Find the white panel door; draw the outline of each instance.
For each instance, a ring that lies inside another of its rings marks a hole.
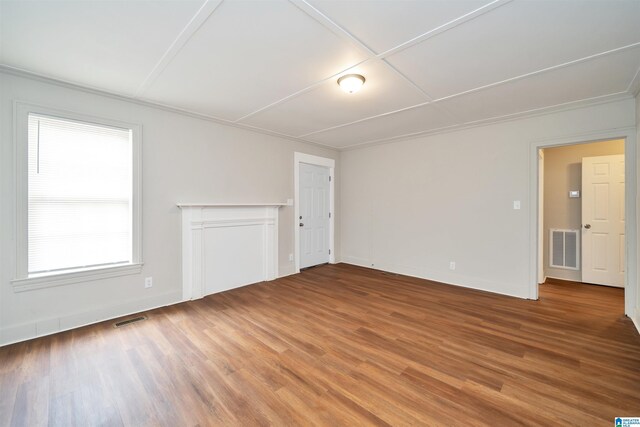
[[[589,283],[620,287],[624,286],[625,235],[624,200],[624,155],[613,155],[609,156],[587,157],[582,159],[582,189],[583,193],[582,204],[582,282]]]
[[[300,242],[300,269],[329,262],[329,217],[330,213],[329,198],[329,169],[325,167],[301,163],[299,171],[300,175],[299,179],[300,185],[299,189],[300,207],[299,212]]]

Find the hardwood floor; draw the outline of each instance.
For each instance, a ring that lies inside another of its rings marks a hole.
[[[615,416],[640,416],[640,339],[630,320],[623,316],[623,290],[576,284],[544,284],[539,301],[527,301],[345,265],[326,265],[296,275],[211,296],[204,299],[147,312],[149,319],[114,330],[112,321],[0,348],[0,425],[112,426],[275,425],[552,425],[611,426]]]

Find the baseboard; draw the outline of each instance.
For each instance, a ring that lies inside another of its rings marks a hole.
[[[285,273],[279,274],[278,278],[282,278],[296,274],[298,273],[294,270],[293,271],[289,271]]]
[[[112,319],[183,302],[181,290],[158,295],[152,298],[147,298],[93,310],[80,312],[65,316],[43,319],[11,326],[0,329],[0,347],[3,346],[65,331],[101,322]],[[280,266],[280,273],[278,278],[296,274],[294,267]]]
[[[634,311],[635,311],[630,317],[638,333],[640,334],[640,307],[636,307]]]
[[[295,267],[295,265],[293,265],[293,262],[290,262],[284,265],[279,265],[278,276],[278,278],[280,278],[295,274],[296,274]]]
[[[429,280],[448,285],[461,287],[483,291],[523,299],[528,299],[527,295],[510,292],[500,291],[491,286],[498,283],[461,275],[456,275],[456,281],[454,282],[448,277],[433,271],[423,271],[417,268],[390,264],[373,263],[369,260],[361,258],[348,256],[342,256],[342,263],[363,267],[406,276]]]
[[[31,339],[49,335],[97,323],[112,319],[182,302],[182,290],[162,294],[149,298],[141,299],[124,303],[76,313],[60,317],[49,318],[7,327],[0,329],[0,346],[3,346]]]
[[[347,264],[359,266],[363,267],[372,268],[372,266],[371,262],[367,259],[349,256],[342,256],[340,262]]]

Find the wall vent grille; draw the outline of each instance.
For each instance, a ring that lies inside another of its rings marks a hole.
[[[549,261],[550,267],[574,270],[579,270],[579,232],[580,230],[552,229],[550,231],[550,250]]]
[[[120,321],[113,324],[114,328],[118,328],[124,326],[134,323],[140,322],[148,319],[147,318],[146,316],[138,316],[136,317]]]

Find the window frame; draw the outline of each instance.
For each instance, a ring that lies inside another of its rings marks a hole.
[[[18,101],[14,101],[14,138],[16,209],[15,214],[15,233],[16,253],[14,278],[11,282],[14,292],[18,292],[97,280],[113,277],[140,273],[143,265],[142,260],[141,186],[142,166],[141,152],[142,136],[142,127],[138,124],[92,116],[80,113]],[[72,271],[51,272],[51,274],[43,274],[29,275],[28,268],[28,118],[31,113],[54,117],[64,120],[84,122],[97,125],[128,129],[132,130],[132,249],[131,263],[104,267],[71,269]]]

